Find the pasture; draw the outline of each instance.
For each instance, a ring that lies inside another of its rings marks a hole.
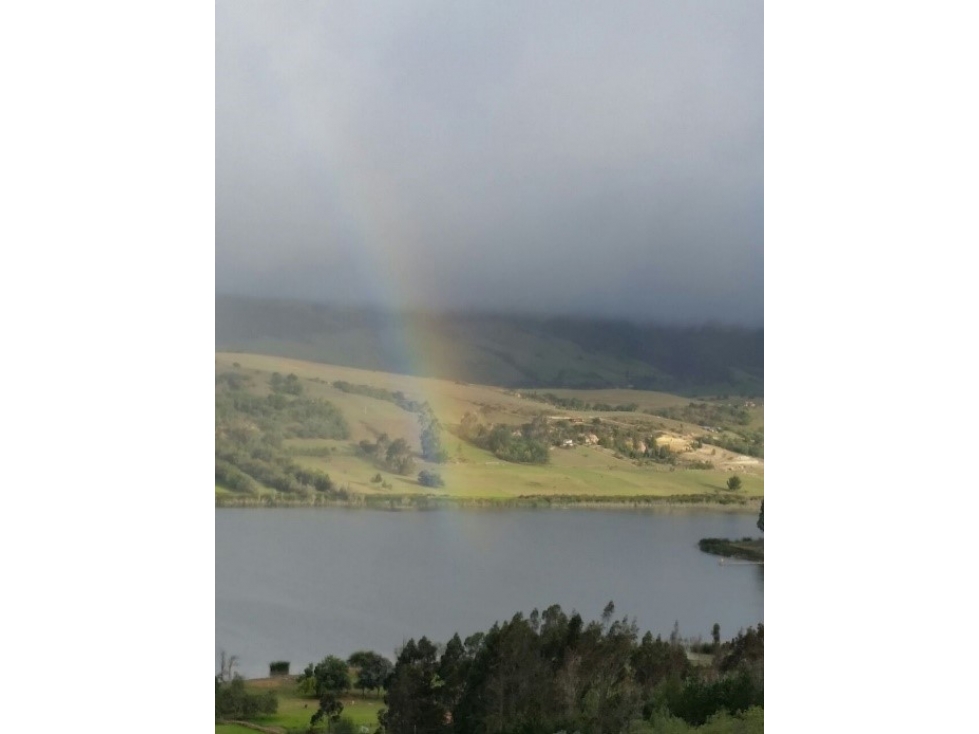
[[[281,731],[308,731],[311,717],[318,707],[316,698],[301,697],[296,690],[295,676],[280,677],[249,680],[245,682],[246,690],[253,693],[274,690],[278,697],[278,710],[276,714],[258,718],[252,722],[266,729],[277,729]],[[369,693],[363,695],[359,692],[349,691],[342,696],[343,707],[342,718],[348,718],[356,727],[367,726],[373,732],[378,726],[377,713],[384,706],[380,695]],[[215,734],[255,734],[255,730],[236,724],[215,724]],[[313,731],[327,731],[326,723],[320,723]]]
[[[764,462],[698,442],[705,434],[703,427],[648,414],[642,410],[686,405],[690,398],[642,390],[535,390],[589,403],[639,404],[635,412],[602,412],[569,410],[529,398],[520,391],[454,381],[403,375],[254,354],[216,353],[216,372],[243,375],[248,393],[267,396],[272,373],[297,375],[305,397],[329,401],[342,412],[350,429],[347,439],[285,438],[281,446],[298,466],[327,473],[336,485],[352,494],[377,495],[433,494],[462,499],[512,499],[524,496],[577,495],[596,497],[667,497],[679,495],[760,498],[764,490]],[[508,424],[517,427],[539,417],[587,427],[595,422],[656,434],[656,446],[668,446],[676,458],[675,466],[631,459],[610,448],[593,444],[551,448],[547,465],[510,463],[460,437],[460,423],[467,412],[487,424]],[[438,465],[422,461],[419,416],[388,400],[344,391],[333,386],[335,380],[400,393],[409,400],[429,404],[442,427],[442,444],[448,455],[448,462]],[[378,467],[357,449],[359,441],[374,441],[381,435],[405,439],[416,454],[414,472],[403,477]],[[446,486],[435,491],[417,483],[417,472],[424,469],[440,472]],[[732,493],[725,483],[734,472],[742,479],[742,488]],[[762,422],[762,406],[753,408],[753,425]],[[383,482],[370,481],[379,473]]]

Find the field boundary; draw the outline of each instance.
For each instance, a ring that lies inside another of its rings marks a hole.
[[[507,509],[514,508],[539,509],[646,509],[657,510],[701,508],[706,509],[757,513],[763,498],[731,497],[711,495],[631,496],[567,495],[525,495],[507,499],[410,494],[406,495],[351,495],[347,500],[316,498],[312,501],[289,497],[246,497],[223,495],[216,497],[216,508],[258,508],[323,507],[389,510],[425,510],[463,508]]]
[[[226,724],[231,725],[231,724],[239,726],[268,734],[286,734],[287,729],[280,727],[264,727],[248,721],[240,720],[216,719],[215,723],[218,725]]]

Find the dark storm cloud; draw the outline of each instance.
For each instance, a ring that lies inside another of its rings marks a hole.
[[[759,324],[762,317],[763,230],[762,3],[726,2],[510,3],[222,2],[217,3],[217,283],[218,291],[415,305],[612,314],[655,320],[713,320]]]

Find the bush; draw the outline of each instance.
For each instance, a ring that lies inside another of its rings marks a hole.
[[[274,691],[253,694],[246,691],[244,681],[240,676],[236,676],[230,683],[222,683],[220,679],[216,679],[216,687],[215,706],[216,718],[235,719],[251,719],[266,715],[276,714],[278,705],[278,700]]]
[[[357,734],[358,728],[350,718],[342,717],[331,723],[329,730],[332,734]]]
[[[436,472],[431,472],[427,470],[422,470],[418,476],[418,481],[422,486],[435,488],[442,487],[446,484],[445,483],[441,476]]]
[[[688,469],[697,470],[709,470],[714,468],[713,462],[707,461],[698,461],[700,460],[689,463],[687,466]]]

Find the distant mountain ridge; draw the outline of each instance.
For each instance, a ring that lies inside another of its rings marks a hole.
[[[377,309],[345,307],[304,302],[217,295],[215,315],[216,350],[275,355],[339,365],[517,388],[544,387],[591,388],[628,387],[693,394],[718,393],[763,396],[764,360],[764,329],[710,325],[690,327],[637,324],[624,320],[475,313],[393,313]]]

